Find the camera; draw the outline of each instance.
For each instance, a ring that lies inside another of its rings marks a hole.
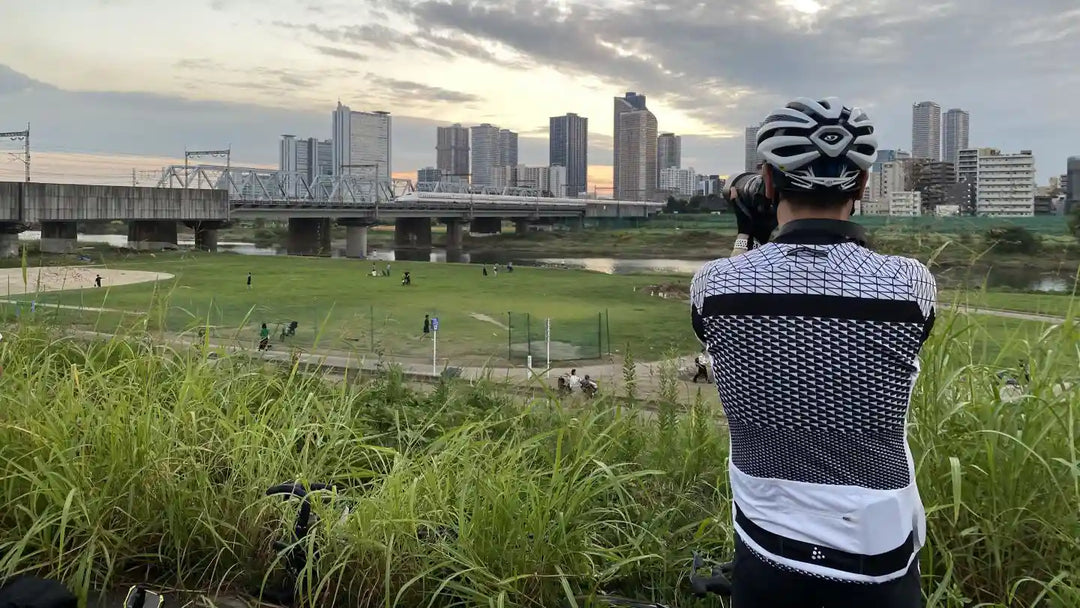
[[[734,177],[724,191],[724,198],[732,208],[736,216],[739,235],[735,245],[736,249],[751,249],[750,238],[758,245],[766,243],[777,225],[777,212],[775,202],[766,197],[764,179],[760,173],[745,172]]]

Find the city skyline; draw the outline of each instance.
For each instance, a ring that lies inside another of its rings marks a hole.
[[[328,138],[325,114],[339,97],[356,109],[385,109],[394,113],[394,171],[402,175],[431,163],[431,130],[457,122],[494,122],[521,134],[522,162],[541,165],[547,153],[545,118],[571,112],[593,118],[589,153],[591,182],[613,171],[610,97],[626,89],[645,92],[663,129],[683,135],[683,165],[723,174],[736,173],[741,164],[743,129],[792,97],[838,95],[866,109],[878,125],[882,146],[908,148],[911,101],[933,98],[972,112],[980,127],[971,144],[1035,151],[1041,182],[1064,171],[1065,159],[1080,152],[1059,126],[1072,120],[1071,100],[1080,96],[1080,81],[1061,74],[1059,58],[1080,54],[1080,39],[1066,34],[1080,22],[1080,10],[1063,10],[1051,0],[1035,0],[1022,6],[1000,0],[934,5],[933,10],[915,11],[899,0],[885,0],[860,10],[825,0],[734,1],[731,17],[717,26],[698,8],[666,11],[642,0],[559,1],[523,0],[524,5],[493,0],[481,7],[462,1],[374,0],[370,3],[196,0],[185,6],[185,19],[161,22],[171,3],[61,0],[49,3],[11,3],[4,12],[10,31],[0,43],[0,114],[11,129],[32,122],[36,172],[44,179],[62,172],[119,179],[132,168],[152,168],[152,158],[181,159],[183,149],[232,147],[237,163],[276,167],[279,133]],[[842,66],[823,65],[819,58],[848,52],[855,40],[877,40],[874,52],[858,53]],[[1039,91],[1021,112],[1008,90]],[[0,178],[17,177],[18,167],[5,160],[0,166]],[[733,42],[718,50],[713,42],[719,34]],[[986,75],[1007,73],[1006,88]],[[552,18],[538,21],[528,15],[543,12]],[[1000,33],[991,39],[979,34],[992,29]]]

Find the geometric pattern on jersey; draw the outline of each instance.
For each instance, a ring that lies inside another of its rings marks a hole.
[[[908,487],[912,474],[906,456],[904,429],[918,353],[933,318],[935,283],[927,268],[915,260],[877,254],[854,243],[811,245],[774,242],[734,258],[718,260],[703,267],[693,281],[691,295],[702,337],[713,359],[715,380],[730,429],[732,462],[740,471],[756,477],[887,490]]]

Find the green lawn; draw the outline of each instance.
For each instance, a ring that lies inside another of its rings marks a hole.
[[[281,325],[295,319],[300,325],[296,337],[287,340],[294,345],[358,351],[379,351],[398,357],[430,358],[431,343],[421,338],[425,313],[440,319],[438,342],[439,358],[454,356],[454,362],[505,361],[511,343],[517,360],[523,359],[530,345],[536,364],[544,363],[544,318],[551,318],[552,360],[592,359],[608,352],[622,352],[629,342],[637,358],[660,359],[671,349],[690,353],[696,343],[691,331],[687,305],[680,300],[649,296],[648,286],[669,280],[662,276],[615,276],[579,271],[523,268],[484,278],[478,265],[393,262],[391,278],[371,278],[371,262],[351,260],[177,253],[124,262],[117,267],[170,272],[176,279],[159,284],[159,305],[153,305],[153,284],[130,285],[103,290],[82,290],[40,295],[38,301],[133,311],[167,311],[150,315],[151,323],[163,317],[165,330],[180,331],[208,321],[219,337],[236,336],[248,344],[256,340],[259,323],[268,322],[275,344]],[[62,310],[54,313],[67,320],[112,329],[122,316]],[[413,286],[403,288],[399,278],[406,269],[412,273]],[[247,290],[244,279],[249,271],[254,275],[254,289]],[[685,276],[672,282],[688,282]],[[128,324],[138,318],[127,315]]]
[[[1065,294],[1054,294],[978,291],[959,292],[951,291],[942,293],[939,300],[945,303],[957,302],[971,307],[1025,312],[1064,317],[1071,311],[1080,313],[1080,308],[1076,308],[1074,296]]]

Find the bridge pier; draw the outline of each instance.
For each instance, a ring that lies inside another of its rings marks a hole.
[[[19,233],[25,230],[26,226],[20,223],[6,223],[0,223],[0,257],[19,257],[20,250],[18,238]]]
[[[41,227],[40,250],[45,253],[68,253],[75,250],[77,246],[77,221],[42,221]]]
[[[530,224],[529,220],[521,219],[516,219],[515,222],[515,233],[520,236],[527,234]]]
[[[431,219],[426,217],[419,218],[398,218],[395,222],[395,248],[430,249],[432,244],[431,233]]]
[[[140,250],[150,250],[173,249],[177,248],[177,222],[173,220],[138,220],[128,222],[128,246],[133,249]]]
[[[493,218],[485,217],[472,220],[470,228],[470,233],[481,234],[497,234],[501,233],[502,225],[502,218]]]
[[[449,251],[462,251],[464,244],[464,236],[465,228],[464,221],[460,219],[447,218],[443,220],[446,226],[446,249]]]
[[[330,218],[295,218],[288,219],[287,254],[292,255],[327,256],[331,254]]]
[[[227,222],[217,221],[191,221],[184,224],[194,230],[194,246],[196,250],[211,252],[216,252],[218,249],[218,230],[225,226]]]
[[[339,219],[338,224],[346,227],[346,257],[362,259],[366,257],[368,237],[368,230],[372,223],[365,220],[350,219]]]

